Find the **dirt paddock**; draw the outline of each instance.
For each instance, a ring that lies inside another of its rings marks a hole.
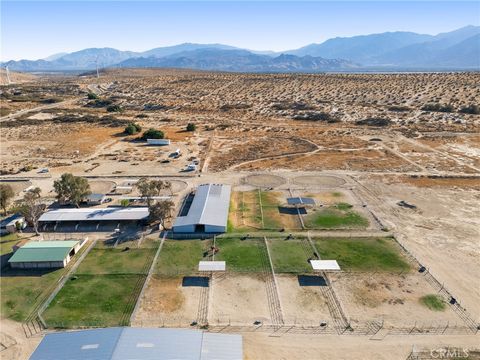
[[[329,175],[316,176],[312,175],[307,175],[301,176],[296,177],[291,181],[295,184],[303,186],[311,186],[329,188],[333,188],[338,187],[345,184],[347,182],[340,177]]]
[[[183,327],[189,326],[192,322],[196,320],[201,288],[193,286],[182,286],[183,277],[172,277],[172,278],[153,276],[148,284],[143,298],[138,311],[132,325]]]
[[[256,174],[254,175],[250,175],[244,178],[243,181],[248,184],[257,187],[261,188],[270,187],[277,187],[282,185],[286,183],[286,179],[282,177],[277,175],[265,174]]]
[[[412,272],[407,274],[357,273],[339,273],[331,276],[334,289],[343,305],[347,315],[353,323],[357,321],[384,320],[385,326],[411,326],[415,325],[432,326],[462,324],[461,320],[451,308],[446,303],[444,311],[434,311],[421,304],[420,299],[423,296],[437,293],[421,274]]]

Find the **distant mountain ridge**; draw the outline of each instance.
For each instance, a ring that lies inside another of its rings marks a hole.
[[[60,53],[41,60],[28,60],[10,61],[0,64],[16,71],[50,71],[93,70],[97,65],[101,68],[108,67],[174,67],[209,70],[255,72],[300,72],[345,71],[368,69],[409,70],[421,69],[440,70],[480,70],[480,27],[471,25],[453,31],[434,35],[419,34],[411,32],[394,32],[329,39],[319,44],[311,44],[298,49],[277,53],[270,51],[253,51],[222,44],[202,44],[186,43],[172,46],[156,48],[142,52],[123,51],[111,48],[90,48],[67,54]]]

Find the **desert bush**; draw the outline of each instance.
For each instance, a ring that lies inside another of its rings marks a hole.
[[[470,104],[472,105],[465,106],[459,109],[460,114],[461,113],[470,114],[476,114],[476,115],[480,114],[480,106],[478,105]]]
[[[387,126],[391,124],[391,120],[386,118],[372,117],[356,121],[356,125],[360,125],[377,126]]]
[[[94,100],[99,99],[98,95],[92,92],[89,92],[87,96],[88,99],[90,100]]]
[[[192,123],[188,123],[186,129],[186,131],[188,131],[192,132],[196,130],[196,125]]]
[[[164,137],[164,133],[163,131],[151,128],[149,129],[143,133],[142,138],[142,139],[146,140],[147,139],[163,139]]]
[[[454,111],[454,107],[450,104],[430,103],[426,104],[420,109],[425,111],[440,112],[452,112]]]
[[[124,110],[118,105],[109,105],[106,110],[109,112],[120,112]]]
[[[126,127],[124,131],[125,134],[129,135],[133,135],[141,131],[142,129],[140,125],[136,123],[129,123]]]

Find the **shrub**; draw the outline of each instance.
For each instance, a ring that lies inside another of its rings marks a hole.
[[[141,131],[142,129],[140,125],[136,123],[129,123],[126,128],[125,127],[124,133],[128,135],[133,135]]]
[[[446,104],[432,103],[428,103],[430,104],[426,104],[420,109],[425,111],[440,112],[452,112],[454,111],[454,107],[450,104]]]
[[[146,140],[147,139],[163,139],[164,137],[164,133],[160,130],[159,130],[151,128],[149,129],[143,133],[142,139]]]
[[[123,207],[128,207],[130,202],[129,199],[123,199],[120,201],[120,205]]]
[[[471,114],[476,114],[476,115],[480,114],[480,106],[478,105],[470,104],[472,105],[462,107],[459,111],[460,113]]]
[[[420,298],[420,302],[428,308],[433,311],[441,311],[445,310],[446,306],[445,303],[441,297],[435,294],[429,294],[431,295],[426,295]]]
[[[411,110],[411,108],[407,106],[401,106],[393,105],[395,106],[391,106],[387,109],[390,111],[397,112],[407,112]]]
[[[121,112],[123,109],[118,105],[109,105],[106,110],[109,112]]]
[[[94,100],[99,99],[98,95],[92,92],[89,92],[87,96],[88,99],[90,100]]]
[[[186,129],[188,131],[192,132],[196,130],[196,125],[192,123],[188,123]]]
[[[372,117],[370,118],[368,118],[361,120],[356,121],[356,125],[379,126],[387,126],[391,124],[391,120],[386,118],[382,118]]]

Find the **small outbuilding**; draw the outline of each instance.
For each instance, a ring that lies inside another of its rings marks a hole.
[[[19,214],[15,214],[1,220],[0,225],[0,235],[4,235],[14,233],[18,231],[20,229],[24,229],[26,226],[25,218],[21,215]]]
[[[291,197],[286,199],[288,200],[287,201],[288,205],[299,206],[303,206],[307,205],[311,206],[315,206],[315,204],[316,204],[314,199],[309,197]]]
[[[105,194],[97,193],[92,193],[88,195],[87,195],[85,199],[86,204],[91,206],[95,205],[99,205],[105,202],[106,197]]]
[[[67,241],[30,241],[17,249],[8,261],[12,268],[23,269],[63,268],[69,263],[71,259],[79,250],[83,245],[85,241],[71,240]]]

